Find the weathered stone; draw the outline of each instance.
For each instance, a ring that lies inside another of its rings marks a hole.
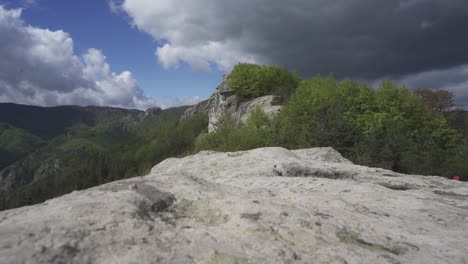
[[[115,182],[60,197],[38,205],[0,212],[0,263],[322,263],[468,263],[468,184],[439,177],[404,175],[385,170],[355,165],[331,148],[320,148],[290,151],[282,148],[263,148],[255,150],[231,153],[205,152],[184,158],[170,158],[154,167],[148,176]]]
[[[229,75],[225,75],[213,94],[206,100],[201,102],[186,110],[182,118],[183,119],[189,118],[195,115],[203,113],[208,114],[209,120],[208,131],[211,132],[215,131],[222,123],[222,119],[225,114],[229,114],[236,122],[245,122],[248,118],[253,109],[259,108],[265,112],[269,116],[274,116],[279,113],[281,106],[275,104],[274,102],[275,96],[269,95],[261,97],[248,101],[240,103],[237,97],[229,86]]]
[[[181,117],[181,120],[183,120],[194,116],[200,114],[207,114],[212,104],[212,97],[209,98],[209,99],[202,101],[191,107],[187,109]]]

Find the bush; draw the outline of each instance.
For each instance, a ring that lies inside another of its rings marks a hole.
[[[340,149],[348,147],[352,147],[356,139],[354,133],[354,128],[349,117],[350,103],[353,98],[350,95],[356,87],[355,83],[344,83],[347,85],[338,85],[332,77],[326,78],[316,77],[302,83],[282,110],[275,123],[276,141],[281,145],[290,148],[301,148],[325,146],[330,146]]]
[[[250,116],[244,125],[239,125],[233,120],[229,114],[224,114],[222,125],[215,131],[211,133],[200,135],[195,144],[194,152],[198,152],[202,150],[229,151],[236,151],[245,150],[268,146],[272,144],[272,138],[270,129],[271,121],[260,108],[257,108],[252,111]]]
[[[377,89],[351,81],[338,82],[332,77],[325,78],[317,76],[300,84],[282,110],[279,116],[272,120],[267,119],[260,110],[255,111],[245,125],[237,125],[231,120],[226,121],[216,132],[199,137],[196,144],[196,150],[208,149],[222,151],[235,151],[268,146],[282,146],[290,149],[331,146],[356,163],[365,165],[385,168],[404,173],[451,176],[462,173],[467,152],[458,133],[450,127],[443,116],[434,114],[416,95],[407,89],[392,82],[385,82]]]
[[[242,63],[235,66],[230,75],[229,81],[229,85],[240,98],[242,100],[247,100],[270,94],[279,96],[283,100],[289,98],[299,84],[301,80],[297,74],[286,69],[273,66],[264,66],[253,64]]]
[[[426,107],[417,96],[404,87],[399,86],[392,82],[384,82],[377,90],[365,85],[360,85],[351,81],[337,82],[331,77],[326,78],[316,77],[303,83],[297,90],[283,110],[277,120],[277,140],[280,145],[292,148],[327,146],[332,146],[357,163],[390,169],[400,172],[409,173],[446,175],[453,158],[456,154],[462,138],[451,128],[443,117],[432,114],[431,110]]]

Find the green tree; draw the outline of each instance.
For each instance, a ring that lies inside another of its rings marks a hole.
[[[353,125],[350,121],[353,115],[348,108],[350,98],[349,93],[353,93],[354,83],[349,82],[337,83],[333,77],[323,78],[318,76],[302,83],[282,110],[280,115],[276,121],[274,130],[277,134],[276,142],[283,146],[291,148],[302,148],[307,147],[330,146],[338,148],[345,148],[352,147],[355,135]]]
[[[422,101],[432,112],[432,113],[436,115],[440,115],[444,113],[450,107],[454,106],[453,96],[452,92],[446,89],[430,90],[432,89],[418,89],[413,92],[422,100]]]
[[[300,77],[296,73],[292,72],[285,68],[281,68],[273,66],[266,66],[244,63],[242,63],[235,66],[229,77],[229,85],[240,98],[242,100],[247,100],[270,94],[279,96],[281,100],[286,100],[294,91],[301,81]]]
[[[237,151],[269,146],[272,144],[271,125],[271,119],[259,108],[252,110],[245,124],[239,124],[227,113],[224,115],[222,124],[218,129],[211,133],[201,135],[197,140],[195,146],[195,152],[203,150],[230,151]]]

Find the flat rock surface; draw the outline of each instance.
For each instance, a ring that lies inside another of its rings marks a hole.
[[[42,204],[0,212],[0,263],[277,263],[468,263],[468,184],[437,177],[404,175],[385,170],[354,165],[331,148],[319,148],[291,151],[281,148],[263,148],[249,151],[230,153],[206,152],[180,159],[171,158],[154,167],[148,176],[115,182],[50,200]]]

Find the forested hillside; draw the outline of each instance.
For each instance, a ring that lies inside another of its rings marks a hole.
[[[205,116],[198,116],[179,123],[179,119],[186,107],[173,108],[165,110],[142,111],[107,108],[82,108],[78,107],[42,108],[8,104],[9,111],[14,115],[14,108],[25,115],[18,115],[18,119],[9,119],[2,116],[2,122],[10,122],[0,126],[0,142],[1,164],[0,179],[2,184],[0,192],[0,210],[40,202],[73,191],[87,188],[118,179],[146,174],[154,165],[166,158],[183,154],[191,149],[196,136],[207,129],[207,121]],[[35,126],[29,126],[27,120],[35,120]],[[73,113],[70,117],[66,117],[66,113]],[[57,117],[57,123],[52,119]]]

